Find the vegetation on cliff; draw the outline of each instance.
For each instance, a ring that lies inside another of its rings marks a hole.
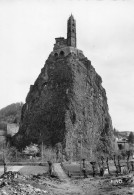
[[[63,155],[67,158],[72,158],[76,159],[80,158],[81,148],[83,148],[83,156],[92,155],[96,150],[99,153],[101,146],[101,151],[106,152],[110,150],[107,148],[112,146],[112,132],[113,132],[111,119],[108,110],[106,93],[101,84],[102,79],[96,72],[91,63],[85,56],[77,56],[74,54],[69,54],[67,57],[63,56],[57,57],[50,55],[45,64],[40,74],[35,82],[31,87],[22,110],[20,128],[18,134],[14,137],[14,142],[17,146],[23,148],[31,143],[36,143],[40,144],[43,142],[45,146],[55,147],[59,143],[61,143]]]
[[[20,121],[21,115],[21,111],[23,104],[22,102],[18,103],[14,103],[7,106],[1,109],[0,110],[0,122],[13,123],[19,123]]]

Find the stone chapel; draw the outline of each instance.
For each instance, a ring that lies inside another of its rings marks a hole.
[[[63,37],[61,37],[55,38],[56,42],[54,45],[53,52],[50,54],[53,55],[56,57],[61,56],[66,56],[70,53],[75,53],[76,55],[80,54],[84,54],[83,53],[81,50],[77,49],[77,45],[76,30],[76,21],[73,16],[72,13],[67,22],[67,39],[66,39]]]

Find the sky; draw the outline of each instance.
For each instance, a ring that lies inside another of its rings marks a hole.
[[[134,131],[134,0],[0,0],[0,82],[0,109],[12,103],[20,102],[24,102],[31,84],[33,84],[41,71],[50,53],[53,49],[53,45],[55,42],[55,38],[62,36],[66,38],[67,28],[67,20],[71,13],[73,14],[76,20],[77,32],[77,48],[82,50],[84,54],[92,63],[97,73],[101,76],[103,81],[102,86],[105,88],[108,101],[109,111],[112,119],[113,127],[120,131]]]

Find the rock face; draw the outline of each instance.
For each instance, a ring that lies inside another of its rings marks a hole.
[[[95,141],[96,145],[99,138],[99,136],[105,132],[105,129],[109,134],[112,130],[111,119],[108,112],[108,108],[106,94],[104,89],[101,84],[102,80],[100,76],[96,73],[90,61],[85,57],[81,55],[69,54],[70,55],[57,57],[50,55],[45,64],[45,65],[37,79],[34,85],[30,87],[30,90],[27,96],[26,101],[23,107],[20,126],[20,130],[16,136],[16,143],[18,140],[19,146],[24,146],[29,143],[33,142],[40,143],[43,141],[45,145],[54,147],[57,143],[61,143],[65,155],[70,156],[74,156],[79,154],[79,151],[81,144],[83,148],[91,150],[92,146],[91,146]]]
[[[77,158],[89,154],[92,156],[92,151],[98,151],[100,146],[105,153],[106,145],[110,143],[108,139],[111,135],[112,129],[111,119],[108,112],[108,108],[106,94],[104,89],[101,85],[102,81],[100,76],[95,71],[89,60],[84,56],[82,51],[76,48],[76,22],[71,14],[68,20],[67,25],[67,40],[62,37],[56,38],[53,51],[49,56],[41,72],[33,86],[31,86],[24,105],[22,109],[20,128],[18,133],[14,139],[15,144],[20,147],[24,147],[32,142],[40,144],[43,142],[46,146],[56,147],[60,145],[60,149],[65,156],[71,158]]]

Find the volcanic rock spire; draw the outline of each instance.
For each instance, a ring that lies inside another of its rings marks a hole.
[[[105,139],[111,137],[112,128],[112,124],[108,109],[107,99],[105,89],[101,86],[102,81],[101,77],[97,74],[90,61],[84,55],[82,51],[76,48],[76,23],[72,15],[68,18],[68,24],[67,39],[60,37],[56,39],[53,50],[50,54],[35,83],[31,86],[22,110],[20,128],[14,139],[14,143],[19,147],[24,147],[32,142],[40,144],[42,143],[49,147],[55,147],[59,142],[62,147],[62,153],[67,158],[72,158],[78,159],[81,153],[88,155],[91,155],[93,150],[97,149],[100,145],[99,141],[102,140],[105,142],[103,150],[105,150],[105,146],[109,145],[111,140]],[[81,147],[84,151],[81,152]]]

